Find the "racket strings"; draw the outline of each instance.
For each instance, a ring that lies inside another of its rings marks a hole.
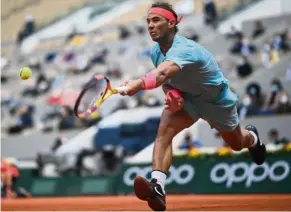
[[[95,110],[99,109],[102,103],[108,98],[115,93],[113,89],[111,88],[110,83],[108,80],[104,79],[98,79],[94,78],[92,81],[88,82],[84,89],[79,97],[78,101],[76,101],[75,110],[75,115],[76,113],[78,117],[84,117],[88,116],[94,112]],[[83,105],[82,110],[78,110],[79,105]]]

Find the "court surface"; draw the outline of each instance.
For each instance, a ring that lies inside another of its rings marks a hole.
[[[274,195],[270,194],[268,195],[168,195],[167,200],[167,210],[176,210],[174,211],[189,210],[215,211],[224,210],[245,210],[254,211],[263,210],[268,211],[273,210],[291,210],[291,195]],[[128,211],[149,210],[147,203],[139,200],[134,196],[96,196],[94,197],[71,197],[49,198],[40,198],[20,199],[2,200],[2,211],[8,210],[10,211],[15,210],[22,211],[33,210],[37,211],[44,210],[63,210],[70,211],[77,210],[81,211],[90,210],[124,210]]]

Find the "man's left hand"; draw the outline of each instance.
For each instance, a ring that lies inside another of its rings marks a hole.
[[[174,112],[180,111],[183,107],[184,103],[184,99],[180,96],[172,92],[174,90],[170,91],[166,94],[165,102],[166,106],[166,109],[171,111]]]

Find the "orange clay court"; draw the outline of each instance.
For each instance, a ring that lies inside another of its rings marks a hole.
[[[267,211],[274,210],[291,210],[291,195],[284,195],[270,194],[266,195],[167,195],[167,210],[189,210],[216,211],[223,210],[245,210],[254,211],[263,210]],[[34,211],[47,210],[64,210],[68,211],[79,210],[124,210],[129,211],[145,210],[149,211],[150,210],[146,203],[139,200],[134,196],[109,196],[107,197],[102,196],[98,197],[71,197],[49,198],[40,198],[20,199],[2,200],[2,210],[11,211],[16,210],[21,211],[36,210]]]

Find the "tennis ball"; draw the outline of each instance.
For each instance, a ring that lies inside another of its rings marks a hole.
[[[21,69],[19,74],[21,79],[24,80],[26,80],[30,78],[32,74],[32,73],[31,69],[27,67],[25,67]]]

